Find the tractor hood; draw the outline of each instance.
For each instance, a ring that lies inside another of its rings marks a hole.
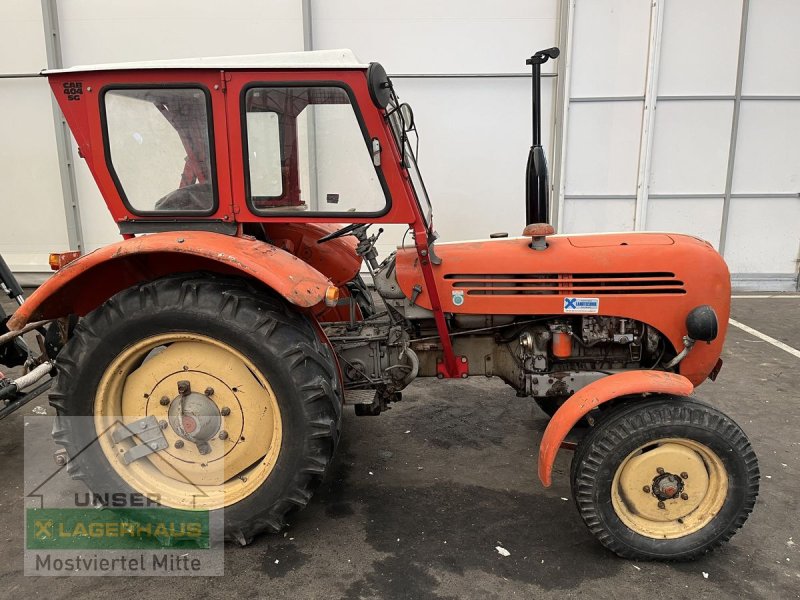
[[[699,305],[709,304],[716,310],[720,329],[717,339],[709,344],[699,343],[681,364],[681,372],[696,384],[706,378],[718,360],[727,327],[730,305],[730,276],[725,262],[709,243],[690,236],[658,233],[608,234],[549,236],[545,250],[532,250],[530,237],[436,244],[436,252],[443,262],[433,267],[443,311],[451,313],[490,315],[563,315],[567,317],[586,314],[631,318],[651,325],[663,333],[676,348],[682,348],[687,313]],[[408,297],[412,297],[414,285],[423,287],[415,302],[423,308],[433,308],[414,249],[400,249],[397,253],[397,276],[402,291]]]

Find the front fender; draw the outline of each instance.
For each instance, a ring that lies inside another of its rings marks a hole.
[[[545,487],[550,487],[552,468],[556,455],[567,434],[581,418],[599,405],[619,397],[647,393],[658,393],[688,396],[693,390],[693,385],[685,376],[659,371],[637,370],[610,375],[585,386],[565,401],[549,422],[540,445],[538,464],[539,478]]]
[[[138,283],[181,272],[206,271],[242,276],[260,281],[290,302],[306,309],[324,301],[327,288],[332,285],[328,278],[302,260],[272,245],[250,238],[236,237],[210,232],[188,231],[152,234],[126,240],[101,248],[74,261],[56,273],[34,292],[15,313],[9,323],[9,328],[15,330],[32,321],[62,317],[68,314],[85,315],[118,292]]]

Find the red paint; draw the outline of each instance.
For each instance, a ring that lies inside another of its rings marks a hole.
[[[418,254],[411,249],[397,251],[397,276],[402,292],[410,298],[414,285],[423,285],[416,303],[428,309],[441,306],[446,313],[481,315],[564,315],[564,297],[582,296],[599,298],[599,315],[636,319],[656,328],[679,350],[683,348],[682,337],[686,334],[685,319],[690,310],[701,304],[713,305],[719,320],[719,335],[711,344],[697,343],[680,365],[680,372],[697,385],[706,379],[718,361],[727,329],[730,306],[730,279],[724,260],[710,245],[690,236],[643,233],[549,237],[547,250],[531,250],[528,238],[514,238],[436,245],[436,251],[443,263],[427,267],[439,292],[430,293],[429,277],[421,273]],[[670,280],[670,288],[683,293],[658,294],[666,278]],[[615,277],[625,273],[655,273],[648,278]],[[453,292],[464,292],[462,305],[453,304]],[[586,293],[587,284],[592,283],[600,293]],[[631,294],[630,282],[637,283],[638,293]],[[669,279],[656,273],[671,273],[675,276]]]
[[[263,226],[268,239],[276,246],[299,258],[327,276],[336,286],[342,286],[358,275],[362,261],[355,251],[358,242],[354,237],[348,236],[334,239],[322,244],[317,243],[318,239],[342,227],[342,223],[331,224],[319,223],[265,223]]]
[[[74,261],[56,273],[34,292],[15,313],[9,324],[9,328],[18,329],[31,321],[60,317],[70,314],[85,315],[114,294],[143,281],[175,273],[201,270],[247,277],[260,281],[300,308],[309,308],[320,304],[331,281],[321,273],[303,261],[274,246],[255,240],[196,231],[153,234],[119,242],[97,250]]]
[[[552,335],[552,349],[553,355],[559,358],[567,358],[571,356],[572,352],[572,341],[569,334],[562,332],[554,332]]]

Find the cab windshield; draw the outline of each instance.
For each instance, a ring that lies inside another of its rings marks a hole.
[[[409,133],[413,133],[416,143],[418,143],[417,131],[412,119],[412,123],[407,123],[399,104],[395,101],[388,109],[387,116],[394,136],[402,155],[404,167],[408,169],[412,186],[428,230],[432,232],[433,209],[418,166],[416,157],[409,138]]]

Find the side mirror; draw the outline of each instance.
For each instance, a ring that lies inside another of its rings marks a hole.
[[[694,340],[709,342],[713,341],[717,337],[718,331],[718,322],[716,314],[713,308],[708,305],[701,305],[691,310],[687,316],[686,321],[687,335]]]
[[[404,129],[407,132],[411,131],[414,127],[414,117],[412,109],[408,103],[402,103],[398,109],[402,118]]]

